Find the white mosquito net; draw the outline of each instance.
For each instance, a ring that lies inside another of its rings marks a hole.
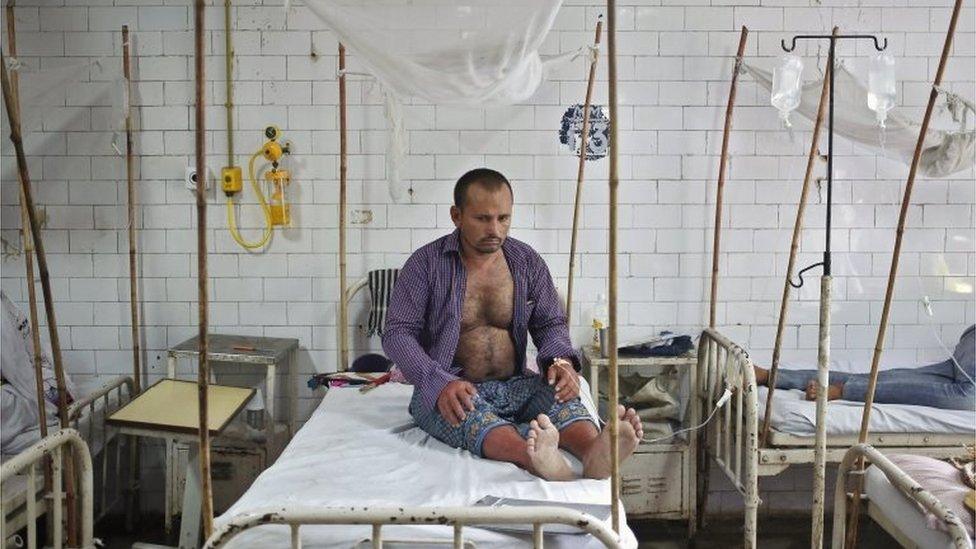
[[[88,139],[96,140],[86,148],[95,156],[124,156],[125,140],[124,130],[125,116],[129,109],[129,99],[127,87],[121,76],[121,61],[119,57],[106,56],[81,60],[67,59],[62,63],[41,64],[37,58],[20,59],[11,57],[6,58],[8,70],[18,77],[19,117],[26,158],[33,158],[52,154],[51,144],[63,139],[66,133],[96,129],[88,133]],[[5,162],[0,170],[4,181],[18,181],[16,162]],[[15,256],[21,253],[20,245],[5,236],[2,240],[2,251],[5,256]],[[9,134],[11,128],[4,109],[2,113],[2,133]],[[33,174],[35,182],[43,183],[45,178]]]
[[[305,0],[306,4],[356,57],[357,61],[383,86],[386,99],[386,114],[391,132],[387,157],[388,177],[392,199],[399,202],[404,195],[398,173],[405,151],[404,129],[399,104],[404,98],[415,97],[436,104],[462,105],[509,104],[524,101],[533,95],[553,64],[575,57],[586,50],[585,46],[562,55],[547,57],[540,55],[539,50],[555,19],[562,0],[466,0],[462,2],[451,0]]]
[[[910,163],[915,149],[921,124],[901,114],[895,108],[889,113],[884,131],[879,129],[875,114],[867,105],[867,89],[842,63],[838,63],[834,81],[835,89],[835,132],[862,145],[892,153],[903,162]],[[947,99],[947,107],[960,124],[959,130],[934,129],[929,125],[919,166],[920,173],[929,177],[944,177],[971,168],[976,154],[976,132],[967,128],[968,112],[974,110],[972,104],[953,94],[944,94]],[[803,85],[801,102],[796,112],[812,122],[816,117],[823,80],[820,79]],[[744,70],[753,77],[764,89],[772,89],[772,72],[743,63]]]

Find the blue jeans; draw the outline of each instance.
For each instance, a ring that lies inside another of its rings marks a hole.
[[[883,403],[918,405],[947,409],[964,410],[973,410],[976,402],[976,386],[962,375],[950,359],[942,362],[917,368],[892,369],[879,372],[875,391],[874,402]],[[855,374],[831,371],[828,378],[831,384],[843,384],[842,398],[846,400],[864,402],[866,398],[869,374]],[[796,389],[805,390],[809,382],[816,379],[817,370],[798,370],[778,369],[776,387],[782,389]],[[967,374],[973,378],[972,368],[967,368]]]

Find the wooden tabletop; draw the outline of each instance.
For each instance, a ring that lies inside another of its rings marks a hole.
[[[277,364],[282,362],[288,353],[298,349],[299,339],[219,334],[209,334],[208,339],[208,358],[213,361],[232,362],[246,362],[264,364]],[[167,350],[170,355],[180,357],[194,357],[199,355],[199,336],[194,336]]]
[[[163,379],[149,387],[124,406],[109,416],[105,423],[119,427],[131,427],[188,434],[199,433],[199,410],[198,387],[196,382],[183,380]],[[255,393],[256,389],[217,385],[208,385],[208,429],[213,436],[219,434],[235,416],[239,413]]]

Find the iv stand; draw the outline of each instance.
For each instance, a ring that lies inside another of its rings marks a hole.
[[[832,205],[834,113],[834,89],[835,47],[838,40],[872,40],[876,50],[881,51],[887,48],[888,42],[886,37],[880,44],[878,37],[871,35],[839,35],[835,26],[831,35],[794,35],[788,47],[786,40],[782,40],[781,45],[784,51],[791,52],[795,49],[797,40],[829,40],[827,67],[827,74],[829,91],[827,173],[827,196],[825,244],[822,262],[804,268],[801,273],[817,266],[823,266],[820,295],[820,322],[819,326],[816,411],[817,415],[816,428],[814,466],[813,508],[811,543],[812,549],[820,549],[823,545],[826,453],[826,416],[829,369],[830,335],[830,311],[832,279],[831,260],[831,227]],[[796,289],[803,285],[801,276],[799,284],[791,283]]]

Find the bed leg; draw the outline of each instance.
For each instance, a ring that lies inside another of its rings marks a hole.
[[[543,527],[541,523],[537,523],[533,525],[533,545],[534,549],[543,549],[544,540],[543,531]]]
[[[302,544],[300,534],[300,525],[296,524],[291,524],[291,549],[301,549]]]
[[[464,545],[463,540],[463,525],[457,522],[454,526],[454,549],[463,549]]]
[[[372,543],[373,549],[382,549],[383,545],[382,532],[381,530],[382,526],[381,524],[374,524],[372,527]]]

